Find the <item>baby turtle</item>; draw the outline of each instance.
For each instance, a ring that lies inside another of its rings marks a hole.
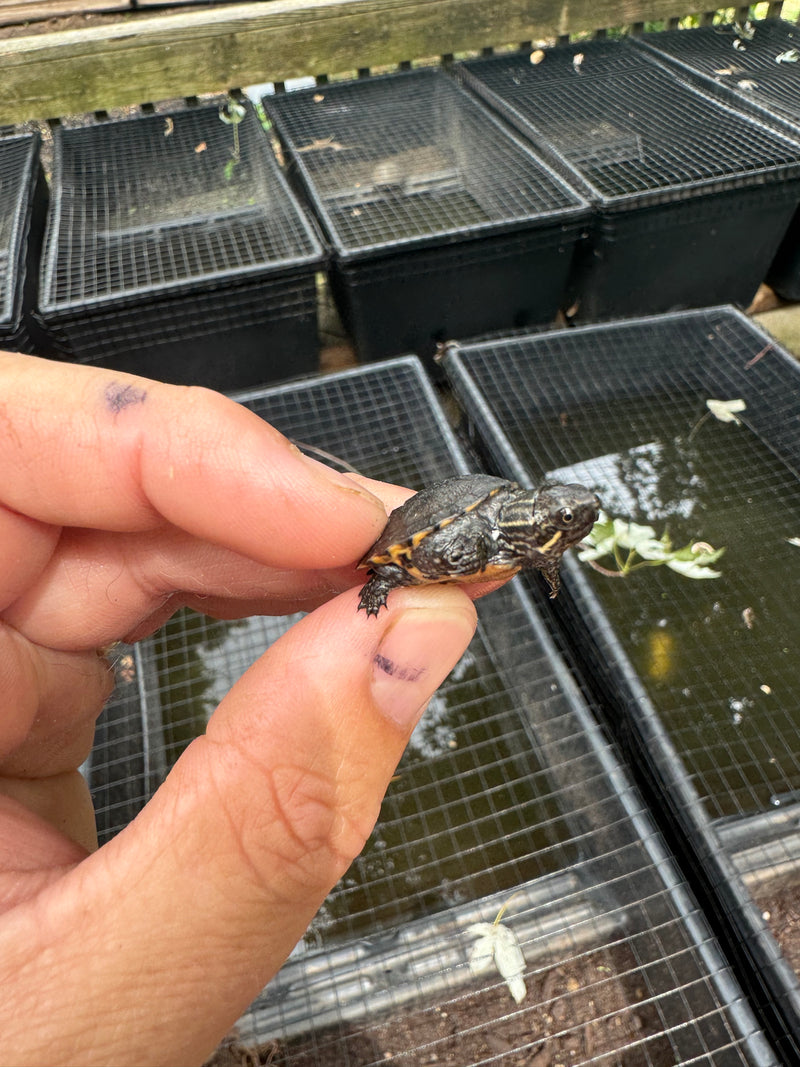
[[[392,589],[402,586],[447,582],[483,582],[510,576],[523,568],[532,567],[541,570],[550,585],[551,598],[556,596],[560,585],[559,568],[564,550],[581,541],[589,532],[599,516],[600,501],[594,492],[578,484],[547,484],[535,491],[522,488],[519,484],[486,475],[469,475],[447,479],[416,494],[390,514],[385,530],[358,565],[368,569],[369,578],[362,591],[359,608],[376,617]]]

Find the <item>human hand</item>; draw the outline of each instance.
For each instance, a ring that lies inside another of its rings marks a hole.
[[[377,621],[358,611],[353,564],[373,542],[402,493],[339,475],[302,456],[262,420],[216,394],[167,386],[105,371],[1,354],[0,487],[0,655],[5,703],[0,730],[0,1022],[4,1061],[17,1064],[179,1064],[201,1062],[281,964],[372,829],[385,788],[423,706],[466,647],[474,628],[474,609],[461,590],[439,587],[399,590]],[[110,673],[96,650],[119,638],[136,639],[157,628],[182,603],[221,617],[318,607],[271,648],[236,684],[139,817],[110,843],[94,853],[91,805],[78,768],[91,746],[94,720],[111,688]]]

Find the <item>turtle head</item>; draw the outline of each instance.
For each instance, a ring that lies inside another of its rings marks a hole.
[[[582,540],[591,530],[599,515],[600,501],[595,492],[579,484],[545,484],[538,491],[520,490],[503,507],[499,516],[499,525],[504,537],[518,555],[535,566],[543,568],[549,560],[556,564],[566,549]]]

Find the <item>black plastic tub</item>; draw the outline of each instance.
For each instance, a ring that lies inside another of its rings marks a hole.
[[[565,640],[634,766],[640,769],[677,847],[682,849],[788,1061],[795,1062],[800,1044],[800,956],[791,921],[800,885],[800,678],[797,669],[798,598],[800,583],[800,367],[778,344],[731,307],[542,334],[450,351],[446,369],[487,463],[509,476],[536,483],[547,477],[581,481],[597,488],[609,516],[651,527],[651,542],[668,532],[675,550],[693,544],[681,566],[690,567],[700,551],[727,548],[713,566],[718,577],[691,578],[653,560],[651,548],[631,558],[624,540],[618,542],[618,560],[608,555],[594,561],[612,573],[635,559],[643,565],[624,578],[597,572],[572,552],[563,565],[564,591],[554,605]]]
[[[453,1062],[460,1065],[530,1061],[545,1047],[552,1060],[572,1064],[714,1064],[720,1067],[778,1063],[644,805],[584,702],[523,586],[514,583],[479,603],[479,631],[462,661],[434,697],[404,756],[366,848],[329,897],[292,957],[238,1025],[238,1041],[277,1065]],[[284,432],[345,459],[370,476],[421,486],[468,469],[418,360],[407,358],[243,396],[241,400]],[[226,623],[183,610],[154,637],[121,654],[122,685],[90,769],[107,798],[118,798],[102,756],[118,760],[123,774],[136,769],[123,745],[112,745],[114,723],[129,724],[133,742],[147,753],[140,780],[142,800],[154,790],[187,743],[203,730],[211,710],[233,682],[293,621],[263,618]],[[517,1005],[498,973],[471,974],[467,960],[477,938],[471,923],[492,923],[506,904],[503,922],[517,937],[525,959],[526,998]],[[139,718],[126,713],[138,693]],[[131,816],[139,808],[128,784]]]
[[[588,216],[585,201],[440,70],[424,69],[336,84],[264,98],[290,167],[321,221],[333,250],[332,286],[341,313],[363,362],[412,351],[428,357],[449,337],[551,322],[561,306],[574,248]]]
[[[582,245],[570,286],[575,318],[587,321],[728,302],[746,306],[764,278],[800,198],[800,143],[687,81],[626,40],[602,40],[560,46],[532,56],[527,52],[472,60],[456,68],[460,80],[494,108],[541,149],[545,149],[593,203],[594,219],[590,241]]]
[[[139,373],[164,380],[231,390],[312,371],[317,368],[316,275],[324,260],[321,245],[285,181],[253,110],[249,106],[238,124],[219,108],[206,106],[56,131],[51,206],[41,278],[40,313],[60,352],[79,361]]]
[[[39,157],[40,142],[38,135],[0,137],[0,349],[32,353],[41,339],[32,316],[35,307],[37,275],[42,235],[47,207],[47,187]]]
[[[673,64],[689,76],[712,85],[717,91],[725,94],[740,107],[760,115],[764,122],[782,125],[794,138],[800,135],[800,28],[780,18],[749,23],[646,34],[633,39],[660,58]],[[783,297],[790,300],[800,300],[800,214],[796,214],[766,276],[766,281]]]

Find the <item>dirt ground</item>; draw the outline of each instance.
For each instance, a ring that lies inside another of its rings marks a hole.
[[[778,943],[785,958],[795,972],[800,974],[800,884],[777,892],[766,893],[756,898],[756,905],[761,911],[775,939]]]
[[[232,1038],[223,1044],[205,1067],[366,1067],[373,1064],[392,1063],[410,1067],[460,1067],[496,1056],[505,1067],[569,1067],[590,1061],[596,1067],[674,1067],[674,1052],[652,1004],[645,1003],[648,994],[631,953],[623,947],[599,952],[549,969],[535,982],[528,978],[528,997],[517,1007],[505,986],[487,979],[438,1004],[423,1007],[413,1006],[359,1025],[330,1028],[287,1042],[269,1041],[249,1047]]]

